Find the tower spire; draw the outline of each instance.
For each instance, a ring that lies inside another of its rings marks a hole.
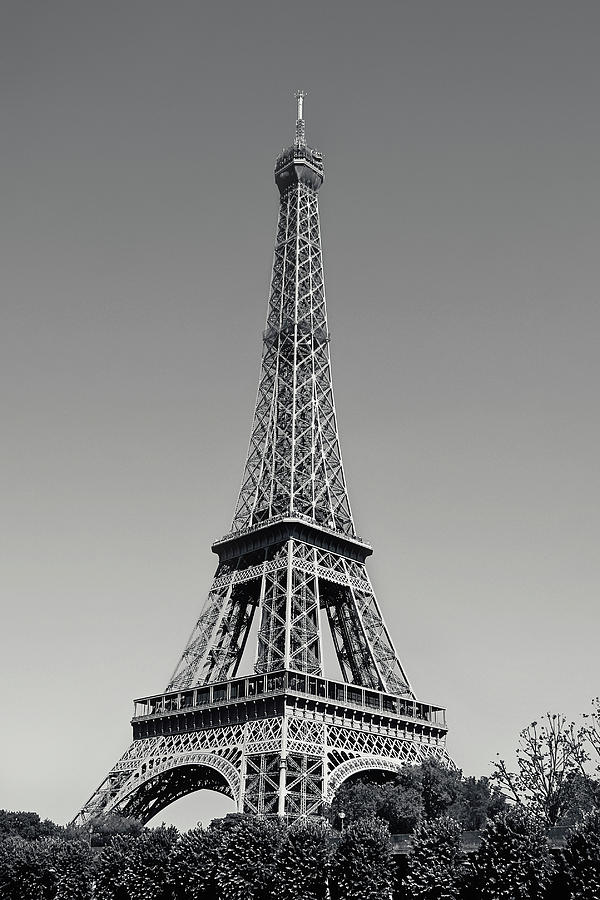
[[[303,116],[303,103],[306,93],[300,89],[295,92],[297,103],[296,137],[295,142],[297,146],[304,147],[306,146],[305,130],[305,124]]]

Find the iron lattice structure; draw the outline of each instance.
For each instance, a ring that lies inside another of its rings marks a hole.
[[[74,820],[82,823],[115,809],[146,821],[179,797],[205,786],[231,796],[240,811],[298,817],[320,815],[344,779],[367,769],[395,771],[431,756],[452,765],[445,748],[446,727],[444,709],[417,701],[384,622],[364,563],[372,548],[356,535],[342,463],[332,383],[318,201],[324,171],[322,155],[307,146],[300,92],[295,143],[278,157],[274,176],[281,197],[258,392],[246,464],[230,533],[212,545],[220,560],[208,598],[164,693],[136,701],[133,742]],[[323,678],[321,633],[328,622],[342,677],[337,682]],[[237,676],[255,614],[260,617],[253,675]]]

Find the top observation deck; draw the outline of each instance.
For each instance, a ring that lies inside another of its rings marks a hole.
[[[297,104],[296,138],[294,143],[290,148],[284,149],[277,159],[275,167],[275,180],[281,196],[290,188],[303,183],[317,192],[323,181],[324,175],[323,156],[319,151],[306,145],[305,132],[305,124],[303,116],[303,106],[304,92],[298,90],[296,94]]]

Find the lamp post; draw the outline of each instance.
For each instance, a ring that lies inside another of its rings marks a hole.
[[[342,811],[340,811],[339,816],[339,818],[341,822],[341,832],[343,832],[344,828],[344,820],[346,816],[346,814]]]

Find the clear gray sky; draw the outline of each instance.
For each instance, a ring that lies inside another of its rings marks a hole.
[[[466,774],[486,774],[497,751],[509,756],[521,728],[548,709],[577,717],[598,691],[600,495],[599,456],[600,5],[596,2],[444,0],[425,2],[207,2],[3,0],[0,35],[1,369],[0,563],[3,738],[0,753],[0,807],[35,810],[60,822],[71,818],[130,742],[131,698],[163,689],[201,607],[216,563],[209,544],[228,530],[239,484],[254,403],[277,204],[272,168],[275,155],[294,135],[294,89],[306,89],[307,138],[327,155],[321,202],[334,377],[345,464],[358,531],[376,547],[369,569],[403,662],[420,696],[449,707],[449,750]],[[185,825],[230,807],[200,793],[161,816]]]

